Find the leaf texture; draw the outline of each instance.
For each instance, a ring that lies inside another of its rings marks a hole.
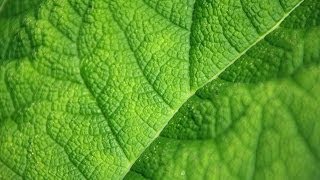
[[[278,26],[284,19],[288,18],[291,11],[300,5],[301,0],[264,0],[260,1],[246,0],[229,1],[225,0],[179,0],[165,1],[143,0],[130,1],[120,0],[23,0],[19,1],[3,1],[0,12],[0,129],[0,178],[29,179],[39,178],[52,179],[60,178],[75,179],[119,179],[125,176],[140,155],[154,140],[178,110],[198,89],[217,77],[227,68]]]
[[[251,49],[217,78],[200,90],[184,104],[162,132],[159,138],[148,148],[134,165],[126,178],[131,179],[249,179],[320,179],[320,143],[319,139],[320,133],[319,111],[320,101],[319,95],[320,89],[320,31],[319,26],[320,22],[319,11],[320,3],[316,0],[307,0],[298,8],[282,23],[280,27]]]

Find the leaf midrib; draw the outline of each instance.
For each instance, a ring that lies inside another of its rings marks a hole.
[[[2,12],[5,6],[8,1],[9,0],[3,0],[3,1],[0,5],[0,14]]]
[[[290,14],[293,11],[298,7],[300,6],[300,4],[305,0],[301,0],[297,5],[288,12],[284,14],[284,16],[268,31],[263,34],[254,42],[243,51],[236,57],[231,61],[230,61],[228,65],[220,70],[217,74],[208,80],[203,84],[200,86],[195,90],[191,89],[189,94],[185,97],[181,98],[185,100],[177,107],[177,108],[163,126],[158,132],[149,142],[147,146],[140,152],[139,156],[133,160],[129,162],[130,165],[127,170],[122,176],[121,178],[125,177],[130,170],[132,166],[143,152],[149,147],[151,143],[155,141],[159,136],[160,134],[167,125],[168,123],[179,110],[181,106],[187,102],[195,93],[198,89],[200,89],[207,84],[212,81],[218,78],[220,75],[222,73],[230,66],[233,64],[250,49],[262,40],[269,34],[275,30]],[[190,55],[191,43],[190,38],[192,34],[192,30],[194,14],[194,6],[192,9],[192,14],[191,29],[189,35],[189,57],[188,55],[189,62],[189,69],[190,67],[191,67],[190,62]],[[0,13],[1,13],[3,6],[7,1],[8,0],[4,0],[4,1],[0,6]],[[197,2],[195,1],[193,5]],[[190,79],[191,81],[191,75],[190,77],[189,75]],[[189,70],[189,74],[190,72],[190,68]]]
[[[181,106],[187,102],[196,92],[196,91],[202,88],[206,85],[219,77],[226,69],[232,65],[246,53],[253,47],[257,44],[276,29],[277,29],[282,22],[297,8],[305,1],[303,0],[302,0],[294,6],[291,10],[284,14],[284,16],[273,26],[267,31],[264,33],[255,41],[249,46],[240,53],[231,61],[215,75],[211,78],[209,79],[203,84],[197,88],[197,90],[191,90],[190,93],[180,105],[170,118],[159,131],[144,149],[134,161],[130,162],[130,165],[128,169],[121,177],[122,180],[128,173],[129,173],[131,168],[136,161],[149,147],[160,135],[163,130],[168,124],[169,122],[175,115],[179,110]],[[189,35],[191,38],[191,33],[193,25],[194,10],[194,6],[192,9],[192,18],[191,29]],[[190,61],[190,54],[191,44],[189,44],[189,63]],[[189,68],[189,72],[190,74],[190,70]],[[194,5],[196,2],[195,0]]]

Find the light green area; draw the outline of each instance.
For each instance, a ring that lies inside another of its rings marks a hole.
[[[179,116],[178,109],[200,88],[210,81],[216,78],[229,66],[270,33],[286,18],[291,18],[290,12],[300,5],[301,0],[264,0],[260,1],[252,0],[169,0],[162,1],[146,0],[22,0],[7,2],[0,12],[0,172],[0,179],[55,179],[59,178],[72,179],[119,179],[125,176],[140,155],[155,139],[174,115]],[[318,12],[311,0],[299,16],[302,22],[307,22],[316,34],[308,33],[305,38],[302,24],[283,26],[293,30],[302,30],[296,33],[299,42],[305,40],[307,49],[301,56],[309,56],[310,64],[314,64],[314,56],[319,57],[318,51],[319,41],[308,43],[307,36],[311,39],[317,39]],[[297,69],[304,61],[296,66],[279,66],[283,75],[299,74]],[[147,171],[146,176],[162,177],[152,169],[151,160],[148,165],[133,165]],[[307,68],[304,78],[316,80],[319,72],[314,66]],[[260,103],[255,110],[250,110],[252,120],[263,120],[252,111],[259,111]],[[177,132],[167,130],[176,123],[174,119],[162,134],[168,133],[173,135]],[[271,82],[253,88],[260,92],[258,88],[276,87]],[[229,73],[236,72],[239,76],[226,75],[224,79],[242,77],[241,73],[233,70]],[[274,44],[285,48],[290,46],[275,40]],[[266,78],[265,74],[272,74],[270,70],[257,77]],[[222,112],[226,116],[236,116],[232,113]],[[244,90],[255,91],[243,85]],[[175,171],[165,170],[163,174],[170,173]],[[266,101],[272,95],[261,98]],[[168,161],[166,167],[172,167]],[[158,166],[160,173],[163,166]],[[176,148],[183,153],[184,149]],[[250,95],[252,99],[259,97]],[[192,136],[191,132],[184,136]],[[229,93],[228,87],[224,93]]]
[[[288,17],[280,27],[251,49],[216,79],[201,89],[182,106],[163,131],[160,136],[143,154],[134,165],[126,178],[131,179],[259,179],[288,179],[313,180],[320,179],[320,64],[320,2],[316,0],[307,0]]]

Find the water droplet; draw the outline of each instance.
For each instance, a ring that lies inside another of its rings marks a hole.
[[[180,175],[181,173],[181,176],[183,176],[185,175],[185,171],[183,171],[185,170],[181,171]]]

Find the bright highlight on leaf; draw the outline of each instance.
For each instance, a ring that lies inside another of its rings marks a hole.
[[[222,179],[320,179],[320,99],[318,95],[320,91],[320,2],[316,0],[233,0],[167,0],[163,1],[147,0],[33,0],[0,1],[0,179]]]

